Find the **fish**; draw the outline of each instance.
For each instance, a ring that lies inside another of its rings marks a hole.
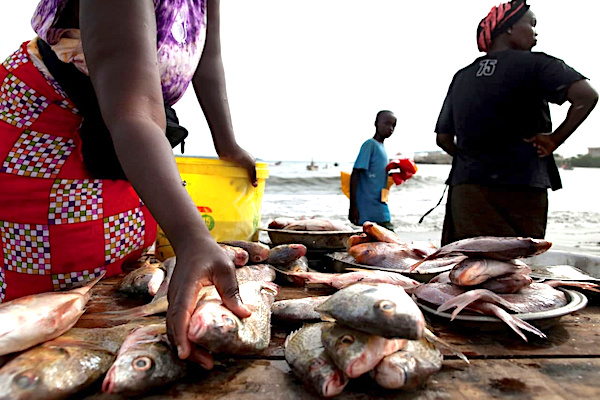
[[[300,329],[289,334],[284,343],[284,353],[285,359],[295,376],[299,378],[305,385],[313,390],[318,395],[322,397],[332,397],[340,394],[343,390],[349,381],[343,372],[335,364],[326,351],[322,343],[322,329],[332,323],[319,323],[306,325]]]
[[[151,265],[159,265],[163,263],[155,257],[157,256],[153,253],[147,253],[142,256],[133,262],[127,262],[123,264],[121,268],[122,268],[123,272],[128,273],[139,268]]]
[[[406,339],[387,339],[377,335],[369,334],[337,323],[326,326],[322,330],[322,343],[327,352],[338,368],[339,368],[350,378],[356,378],[372,370],[384,357],[393,353],[401,349],[406,342]]]
[[[442,369],[443,356],[441,352],[431,343],[427,339],[423,338],[419,340],[408,340],[402,348],[396,352],[383,358],[381,362],[373,369],[370,375],[379,385],[387,389],[413,389],[426,382],[430,376]]]
[[[290,274],[282,274],[284,280],[291,283],[296,286],[304,286],[305,282],[303,278],[293,275],[296,273],[309,271],[308,260],[306,256],[303,256],[289,263],[278,266],[277,270],[282,271],[290,272]]]
[[[242,240],[234,240],[230,241],[223,241],[219,243],[227,245],[244,249],[249,255],[249,261],[256,263],[260,263],[266,260],[270,253],[270,248],[266,245],[259,242],[246,241]]]
[[[131,332],[126,338],[120,348],[115,360],[109,369],[102,383],[102,391],[111,394],[139,395],[154,388],[162,386],[183,377],[187,370],[187,364],[179,358],[170,346],[167,336],[166,324],[163,322],[139,327]]]
[[[511,260],[517,258],[522,258],[529,257],[543,253],[551,247],[552,243],[543,239],[538,239],[518,237],[503,237],[481,236],[461,240],[447,244],[425,258],[421,261],[416,263],[411,267],[411,271],[416,269],[425,260],[453,253],[458,253],[475,258],[490,258],[498,260]]]
[[[168,289],[176,264],[176,257],[170,257],[164,261],[163,266],[166,272],[163,281],[154,296],[152,302],[154,302],[163,297],[167,297]]]
[[[299,322],[315,320],[321,320],[321,314],[314,310],[331,296],[314,296],[312,297],[308,297],[296,299],[290,299],[275,301],[271,307],[272,317],[282,321],[293,322]]]
[[[370,221],[364,222],[362,227],[364,232],[376,242],[382,242],[398,244],[403,246],[408,247],[407,243],[399,238],[394,232],[386,228],[375,223]]]
[[[518,292],[532,284],[533,280],[527,273],[513,273],[489,279],[482,283],[478,287],[489,290],[498,294],[509,294]]]
[[[448,302],[449,307],[444,306],[445,310],[452,307],[451,301],[456,297],[469,292],[473,292],[474,290],[468,291],[456,285],[440,282],[435,282],[421,285],[415,289],[414,296],[421,301],[436,306],[440,306]],[[496,316],[505,323],[526,342],[529,341],[521,329],[528,331],[542,338],[547,338],[540,330],[515,316],[510,314],[500,307],[494,304],[482,301],[476,301],[469,304],[467,309],[482,314]],[[501,297],[492,292],[488,291],[499,303],[503,301]],[[478,291],[484,289],[474,289]]]
[[[297,220],[296,218],[284,217],[278,217],[274,219],[268,224],[268,229],[283,229],[288,225],[296,221]]]
[[[360,234],[356,234],[349,237],[346,245],[346,249],[348,250],[352,247],[358,244],[371,242],[373,239],[365,233],[358,233]]]
[[[252,310],[252,315],[246,318],[241,319],[223,305],[219,296],[206,296],[199,301],[196,309],[191,317],[188,332],[189,340],[200,345],[210,351],[218,353],[237,354],[250,354],[258,352],[268,347],[271,335],[270,331],[271,309],[275,296],[278,292],[278,286],[270,282],[259,282],[253,281],[244,283],[239,286],[240,295],[245,305]]]
[[[350,226],[340,222],[327,219],[323,218],[313,218],[309,219],[296,220],[286,225],[282,229],[286,230],[307,231],[329,231],[348,232],[352,232],[355,230]]]
[[[415,269],[411,272],[418,273],[432,273],[430,270],[444,267],[448,267],[452,268],[462,261],[468,258],[467,256],[460,254],[451,254],[429,259],[424,261]]]
[[[418,254],[423,256],[427,256],[433,254],[438,249],[433,243],[426,241],[411,241],[408,245]]]
[[[467,258],[455,265],[451,271],[449,276],[452,283],[461,286],[475,286],[480,284],[489,279],[512,273],[519,273],[528,274],[531,272],[531,268],[521,261],[517,260],[500,260],[485,258]]]
[[[0,356],[24,350],[43,342],[56,338],[72,328],[85,311],[85,307],[90,297],[90,290],[106,273],[102,272],[100,276],[88,282],[85,286],[62,292],[48,292],[31,295],[19,298],[0,304]]]
[[[401,271],[408,271],[414,264],[422,259],[422,257],[415,255],[413,251],[405,245],[395,243],[383,242],[370,242],[356,245],[350,248],[349,252],[356,260],[360,264],[379,267]]]
[[[399,286],[407,290],[411,290],[420,285],[420,282],[405,276],[399,273],[393,272],[374,270],[361,270],[359,271],[339,273],[300,272],[292,273],[297,277],[305,279],[310,284],[324,284],[337,289],[341,289],[357,283],[386,283]]]
[[[406,293],[402,287],[385,283],[369,284],[358,283],[342,289],[335,293],[326,301],[315,310],[342,323],[359,330],[388,338],[420,339],[423,335],[425,325],[424,316],[416,304]]]
[[[105,374],[114,361],[121,345],[129,333],[134,329],[140,326],[140,323],[130,323],[111,328],[96,328],[92,329],[78,328],[73,328],[59,337],[41,344],[20,354],[0,369],[0,400],[55,400],[64,399],[81,391],[96,381]]]
[[[117,290],[124,293],[139,295],[146,295],[153,296],[156,294],[164,279],[166,274],[164,267],[160,264],[148,264],[130,272],[121,279],[117,286]]]
[[[232,261],[236,267],[240,267],[246,265],[249,259],[249,255],[247,251],[242,248],[238,247],[231,246],[224,244],[219,244],[220,247],[225,251],[227,255]]]
[[[266,263],[274,265],[282,265],[287,264],[302,257],[306,255],[307,249],[305,245],[299,244],[282,244],[274,247],[270,249],[270,253],[268,259],[267,257]]]
[[[528,287],[523,289],[516,293],[508,294],[497,294],[485,289],[477,289],[468,291],[446,302],[439,307],[437,311],[444,311],[456,307],[452,315],[456,316],[460,311],[473,302],[480,300],[501,305],[509,310],[518,313],[529,313],[547,311],[565,306],[568,302],[565,293],[550,286],[544,283],[531,283]]]
[[[236,269],[236,276],[238,283],[241,283],[249,281],[274,281],[276,277],[276,271],[270,265],[266,264],[250,264]]]

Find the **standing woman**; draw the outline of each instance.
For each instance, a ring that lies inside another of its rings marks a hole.
[[[120,273],[122,263],[135,259],[155,241],[156,219],[171,241],[177,256],[177,264],[170,284],[167,322],[169,334],[181,358],[191,358],[208,368],[212,368],[212,359],[208,353],[192,347],[187,338],[189,319],[201,286],[214,282],[227,306],[242,318],[251,314],[241,302],[233,264],[213,239],[181,181],[169,142],[165,134],[167,125],[180,133],[170,106],[179,100],[191,81],[211,130],[216,150],[221,158],[235,162],[247,170],[251,183],[257,184],[253,157],[237,145],[231,124],[220,51],[218,0],[41,0],[31,22],[38,38],[24,44],[0,66],[0,234],[1,238],[0,299],[4,301],[33,293],[68,288],[73,282],[86,280],[105,272],[108,276]]]
[[[437,144],[454,158],[447,183],[450,187],[442,236],[442,245],[461,239],[478,236],[520,236],[541,238],[545,236],[548,207],[547,189],[557,190],[562,187],[559,174],[552,154],[576,129],[587,117],[597,102],[598,96],[585,77],[560,60],[544,53],[530,51],[536,43],[536,17],[524,0],[517,0],[494,7],[480,23],[477,30],[478,49],[486,54],[455,74],[436,125]],[[560,104],[570,102],[570,108],[564,121],[553,132],[548,102]]]

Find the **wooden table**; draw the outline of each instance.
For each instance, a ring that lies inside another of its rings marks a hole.
[[[412,392],[390,391],[379,388],[368,379],[362,377],[351,381],[338,399],[472,399],[489,398],[512,399],[566,399],[570,400],[600,399],[600,307],[595,299],[587,308],[561,319],[559,323],[546,331],[548,339],[544,340],[530,335],[528,344],[509,330],[479,332],[438,320],[429,320],[432,330],[441,338],[450,343],[470,359],[471,364],[467,365],[446,351],[442,370],[430,378],[426,386]],[[294,326],[285,326],[273,321],[272,341],[268,349],[256,357],[218,359],[212,371],[195,368],[184,379],[138,398],[156,400],[160,399],[199,400],[232,399],[260,400],[273,399],[317,399],[315,395],[293,376],[283,356],[283,340]],[[109,309],[124,309],[141,303],[114,292],[117,277],[100,283],[94,288],[87,314]],[[319,286],[311,289],[282,287],[277,299],[296,298],[331,293],[331,289]],[[121,400],[127,397],[100,393],[99,382],[76,398],[88,400]],[[91,327],[98,324],[92,319],[83,318],[76,326]]]

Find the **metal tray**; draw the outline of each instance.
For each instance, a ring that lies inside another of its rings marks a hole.
[[[566,294],[568,302],[565,306],[550,310],[531,313],[511,314],[533,325],[542,330],[548,329],[558,323],[561,317],[582,309],[587,305],[588,301],[587,297],[583,294],[577,291],[561,288],[557,288]],[[438,318],[446,320],[450,324],[454,324],[469,328],[475,328],[484,331],[495,330],[510,329],[506,324],[496,317],[484,315],[459,314],[451,322],[451,313],[444,312],[440,312],[428,305],[424,304],[417,300],[418,306],[424,311]]]
[[[400,273],[420,282],[429,282],[434,277],[441,273],[452,269],[452,265],[429,269],[429,270],[421,272],[404,272],[403,270],[373,266],[356,263],[355,261],[351,261],[353,258],[346,251],[342,252],[336,252],[325,255],[332,260],[333,267],[332,269],[336,272],[344,272],[349,268],[355,268],[377,270]]]
[[[535,278],[550,279],[570,280],[593,281],[600,280],[600,256],[588,254],[549,250],[549,251],[533,257],[521,259],[532,268],[531,276]],[[559,266],[569,266],[576,269],[571,271],[564,268],[550,268]],[[581,272],[590,276],[588,278],[582,277],[576,272]],[[572,271],[573,273],[571,278],[568,276]]]
[[[288,244],[296,243],[305,245],[309,249],[321,249],[336,250],[345,249],[349,238],[353,235],[361,233],[363,230],[351,231],[302,231],[264,228],[260,229],[267,232],[273,245]]]

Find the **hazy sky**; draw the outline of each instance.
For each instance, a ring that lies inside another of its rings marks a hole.
[[[350,161],[355,159],[362,142],[374,134],[374,116],[379,109],[390,109],[397,114],[398,124],[394,135],[384,143],[390,156],[398,152],[410,155],[416,151],[437,150],[433,129],[448,87],[455,72],[478,57],[475,35],[477,24],[498,1],[482,0],[432,0],[426,1],[390,0],[221,0],[223,54],[231,111],[238,142],[256,157],[268,160]],[[538,20],[538,44],[534,49],[560,58],[586,76],[600,91],[600,68],[598,20],[600,2],[596,0],[529,0]],[[22,42],[34,37],[29,20],[38,1],[32,0],[4,1],[4,19],[0,27],[0,58],[11,53]],[[191,88],[175,107],[181,122],[191,133],[186,143],[186,154],[211,156],[215,154],[208,128]],[[567,142],[556,152],[566,156],[587,153],[587,147],[600,147],[600,106]],[[563,120],[569,103],[551,108],[555,127]]]

